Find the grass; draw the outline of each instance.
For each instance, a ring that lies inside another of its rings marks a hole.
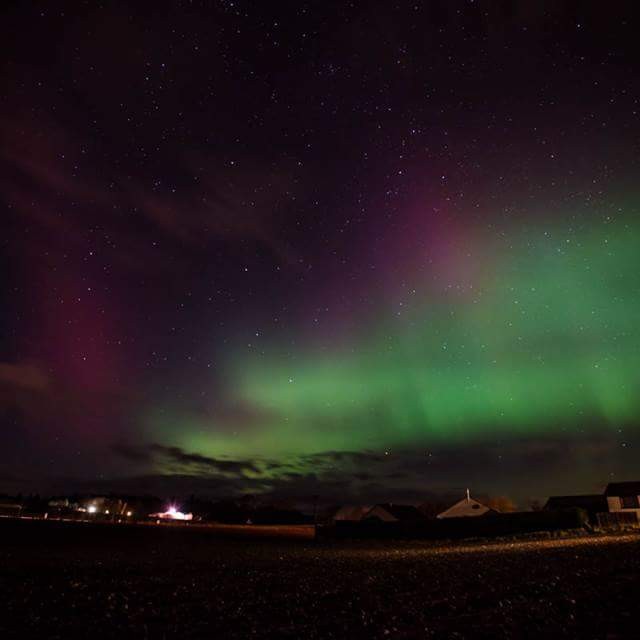
[[[229,531],[211,531],[201,528],[96,526],[61,523],[2,521],[0,525],[0,596],[4,612],[0,622],[0,637],[91,637],[182,638],[396,638],[633,637],[640,580],[640,537],[636,534],[454,543],[402,542],[315,543],[301,538],[228,538]]]

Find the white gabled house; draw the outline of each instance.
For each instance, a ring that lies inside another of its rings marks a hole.
[[[472,517],[483,516],[488,514],[497,513],[497,511],[485,505],[470,497],[469,489],[467,489],[466,495],[467,496],[436,516],[439,519],[465,517]]]
[[[606,488],[604,494],[606,498],[609,513],[620,513],[635,514],[636,519],[640,521],[640,482],[636,481],[622,482],[609,483]]]

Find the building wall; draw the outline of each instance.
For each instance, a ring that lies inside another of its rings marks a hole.
[[[623,508],[621,498],[616,496],[607,496],[607,500],[608,508],[609,512],[618,512],[635,513],[639,521],[640,519],[640,508],[634,509]],[[640,500],[640,496],[638,496],[639,502]]]

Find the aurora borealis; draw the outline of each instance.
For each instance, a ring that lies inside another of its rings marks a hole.
[[[407,303],[380,304],[373,323],[368,322],[340,349],[319,348],[287,354],[286,344],[273,346],[228,367],[238,403],[252,405],[257,427],[242,437],[229,438],[228,432],[210,433],[196,419],[177,442],[186,449],[245,456],[308,453],[361,450],[389,451],[482,441],[488,430],[495,439],[582,432],[587,437],[603,429],[618,436],[621,427],[630,424],[640,408],[638,381],[635,371],[640,339],[631,311],[640,311],[633,283],[637,276],[636,229],[625,219],[614,221],[606,216],[591,222],[589,233],[579,235],[560,228],[494,243],[483,237],[471,254],[483,265],[492,264],[491,271],[470,275],[464,283],[449,281],[436,306],[415,287],[407,291]],[[164,421],[156,414],[149,423],[153,431]],[[166,434],[180,417],[171,416]]]
[[[638,57],[625,3],[603,10],[561,2],[508,8],[490,3],[301,3],[224,3],[162,9],[25,5],[8,10],[2,29],[10,53],[2,67],[14,90],[0,107],[3,223],[0,337],[0,418],[6,442],[0,489],[87,490],[237,495],[245,492],[287,497],[413,499],[468,487],[525,501],[552,493],[597,492],[609,479],[637,479],[640,403],[640,237]]]

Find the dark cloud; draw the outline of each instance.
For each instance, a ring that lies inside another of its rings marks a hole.
[[[99,388],[69,384],[62,376],[56,375],[43,365],[34,361],[19,361],[14,363],[0,363],[0,420],[3,431],[15,445],[21,438],[30,442],[28,456],[33,467],[42,463],[39,459],[31,459],[40,449],[40,458],[49,459],[52,453],[59,455],[61,450],[71,450],[82,442],[82,449],[91,449],[91,444],[86,442],[86,433],[96,437],[108,431],[113,436],[126,431],[128,423],[124,417],[129,411],[134,397],[130,390],[123,387]],[[60,445],[59,434],[62,429],[68,433],[75,426],[72,444]],[[16,429],[17,422],[21,425],[19,439]]]
[[[367,472],[355,472],[353,475],[354,479],[361,481],[367,481],[372,480],[374,476],[371,474]]]
[[[151,449],[148,447],[144,447],[134,446],[122,443],[117,443],[112,446],[112,452],[122,458],[135,463],[148,463],[152,461],[153,457]]]
[[[202,474],[211,473],[217,473],[241,476],[248,471],[256,473],[261,470],[255,461],[249,460],[233,460],[210,457],[196,453],[188,452],[177,446],[168,446],[156,443],[135,446],[121,443],[117,443],[112,446],[112,451],[119,456],[129,461],[147,464],[156,462],[168,466],[183,468],[198,469]]]
[[[39,392],[46,391],[49,387],[50,383],[49,376],[39,367],[30,363],[6,363],[0,362],[0,385],[14,387]]]
[[[34,119],[5,117],[0,126],[0,134],[5,142],[0,154],[2,198],[11,211],[35,223],[48,234],[49,249],[56,240],[81,248],[92,229],[99,225],[120,246],[129,249],[116,253],[122,267],[164,271],[168,260],[159,259],[158,250],[150,252],[150,233],[158,241],[169,241],[174,249],[182,249],[183,260],[190,261],[194,250],[206,251],[221,240],[241,244],[249,242],[268,251],[281,262],[294,263],[295,259],[286,243],[272,231],[274,219],[295,191],[291,175],[282,163],[276,171],[266,160],[262,163],[251,157],[237,158],[232,162],[213,156],[198,156],[182,151],[170,158],[175,182],[181,184],[178,190],[137,168],[135,181],[121,169],[111,166],[101,170],[102,160],[96,156],[88,169],[88,149],[93,148],[81,130],[63,126],[49,117]],[[84,208],[77,209],[68,203],[82,202],[91,207],[92,215],[87,218]],[[123,221],[120,211],[130,211],[133,218]],[[62,207],[67,213],[63,217],[59,212]]]
[[[195,453],[188,453],[179,447],[154,444],[155,445],[151,445],[153,452],[160,454],[170,461],[186,466],[193,466],[212,469],[219,472],[241,475],[248,471],[256,472],[260,470],[253,461],[247,460],[233,460],[214,458]]]
[[[154,480],[161,486],[172,486],[172,478],[176,480],[175,493],[193,479],[193,491],[212,492],[216,495],[254,493],[277,498],[319,494],[326,500],[366,502],[386,500],[420,502],[462,495],[467,487],[477,495],[507,495],[527,505],[530,497],[542,499],[551,494],[580,492],[582,486],[599,492],[611,478],[609,468],[616,468],[619,476],[633,475],[634,456],[631,446],[625,447],[624,465],[620,465],[620,442],[616,434],[586,433],[581,442],[559,437],[522,438],[505,442],[477,442],[464,445],[434,447],[427,451],[399,450],[388,454],[372,452],[328,451],[290,458],[285,461],[262,459],[230,460],[213,458],[187,452],[178,447],[153,444],[144,447],[114,446],[114,452],[136,463],[162,462],[169,468],[173,464],[177,470]],[[627,440],[633,444],[635,430],[628,426]]]
[[[311,465],[327,466],[346,465],[368,465],[385,462],[385,455],[376,452],[366,451],[327,451],[301,456],[301,458],[304,462]]]
[[[52,382],[49,376],[42,367],[30,362],[0,363],[0,409],[17,410],[22,414],[33,419],[46,413],[52,404]]]

